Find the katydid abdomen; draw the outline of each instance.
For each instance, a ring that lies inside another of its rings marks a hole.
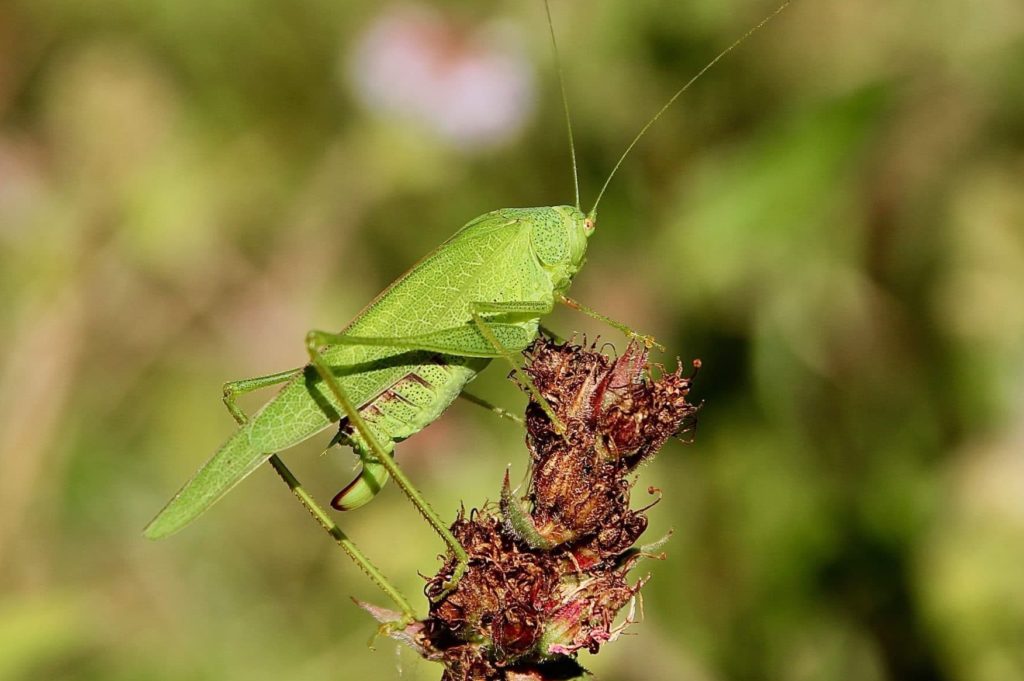
[[[406,351],[369,360],[360,358],[364,366],[372,365],[376,367],[345,375],[344,369],[336,375],[342,387],[358,407],[361,415],[385,450],[390,453],[394,444],[413,435],[437,419],[466,386],[491,360],[484,358],[470,358],[425,352]],[[363,438],[349,427],[345,418],[312,367],[308,367],[257,415],[248,427],[248,440],[251,450],[270,453],[291,447],[340,421],[345,437],[338,440],[352,445],[363,461],[363,471],[333,499],[332,505],[339,510],[353,510],[370,501],[386,482],[388,473],[374,458]],[[335,357],[338,366],[353,366],[343,364],[347,358]],[[297,414],[298,418],[288,418],[289,413]]]

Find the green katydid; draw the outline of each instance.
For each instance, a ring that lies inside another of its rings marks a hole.
[[[787,2],[724,50],[679,89],[641,129],[615,163],[589,212],[582,213],[568,105],[558,67],[570,144],[576,196],[575,206],[499,209],[473,219],[382,292],[339,333],[312,331],[305,337],[310,363],[303,368],[225,384],[224,401],[240,427],[144,530],[147,537],[156,539],[174,533],[196,518],[268,459],[308,507],[380,586],[383,579],[307,496],[274,453],[299,443],[340,422],[339,434],[333,442],[349,443],[362,459],[362,473],[333,500],[336,509],[353,509],[370,501],[390,476],[462,562],[451,577],[454,584],[465,569],[465,552],[394,461],[393,446],[436,420],[492,358],[508,360],[524,384],[531,385],[520,369],[519,354],[537,337],[540,319],[559,302],[597,317],[632,335],[631,330],[568,299],[564,294],[584,262],[587,240],[595,231],[598,204],[619,167],[646,131],[700,76],[783,9]],[[279,393],[249,419],[235,404],[236,395],[284,382]],[[408,613],[407,604],[388,591]]]

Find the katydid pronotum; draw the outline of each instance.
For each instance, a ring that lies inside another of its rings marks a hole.
[[[521,369],[520,353],[537,337],[541,320],[558,302],[594,316],[633,336],[634,332],[564,296],[583,263],[588,239],[595,231],[598,204],[619,167],[651,125],[707,70],[789,5],[788,1],[716,56],[673,95],[633,138],[607,177],[590,211],[581,211],[571,123],[550,14],[545,0],[569,137],[576,199],[575,206],[499,209],[475,218],[384,290],[338,334],[311,330],[305,338],[310,364],[294,370],[229,383],[224,386],[224,402],[239,425],[236,431],[144,530],[147,538],[165,537],[191,522],[268,459],[296,495],[369,576],[411,617],[413,610],[305,491],[276,454],[340,423],[341,427],[333,442],[349,444],[361,458],[362,472],[331,503],[340,510],[356,508],[371,500],[390,476],[459,559],[448,588],[456,584],[466,569],[465,551],[394,461],[394,445],[434,422],[492,358],[505,359],[556,424],[561,426]],[[283,389],[250,418],[235,404],[236,395],[283,383]]]

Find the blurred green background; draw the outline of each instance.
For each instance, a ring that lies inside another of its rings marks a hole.
[[[308,328],[339,329],[380,289],[467,220],[492,208],[573,202],[568,150],[541,2],[257,0],[6,0],[0,14],[0,680],[437,679],[440,670],[385,641],[366,647],[375,626],[348,596],[387,603],[310,520],[268,468],[259,471],[192,527],[163,543],[145,542],[140,529],[233,428],[219,396],[224,381],[298,366]],[[642,474],[633,503],[647,503],[646,486],[662,487],[665,499],[651,511],[650,540],[674,528],[667,561],[649,563],[643,622],[586,664],[602,679],[1010,681],[1024,678],[1024,5],[1017,0],[911,0],[907,2],[803,0],[718,65],[650,132],[609,189],[575,297],[662,340],[673,357],[704,359],[695,397],[706,400],[695,444],[671,443]],[[759,0],[556,0],[553,9],[574,117],[585,207],[630,137],[683,81],[775,6]],[[444,517],[497,496],[505,465],[521,476],[526,454],[515,428],[461,402],[398,453]],[[393,487],[371,506],[340,520],[405,591],[417,596],[442,547]],[[285,458],[323,500],[349,479],[351,458],[316,441]],[[475,391],[518,411],[525,402],[495,365],[476,384]],[[561,310],[549,325],[622,344],[620,336]]]

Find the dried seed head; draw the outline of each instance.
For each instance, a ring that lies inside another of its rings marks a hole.
[[[635,342],[615,361],[591,349],[539,339],[529,348],[527,369],[537,388],[567,429],[564,434],[556,433],[544,410],[532,402],[527,409],[527,442],[532,462],[532,475],[524,505],[513,497],[506,480],[499,514],[492,506],[459,517],[451,529],[469,556],[469,569],[453,591],[443,592],[456,564],[452,556],[424,588],[433,603],[429,618],[390,633],[410,645],[424,657],[444,663],[444,681],[538,681],[575,678],[583,671],[572,658],[581,648],[595,653],[602,644],[615,639],[633,620],[633,610],[618,624],[614,624],[623,608],[636,602],[643,580],[630,584],[626,574],[646,552],[632,548],[648,524],[643,511],[629,509],[631,483],[625,478],[669,438],[690,423],[696,408],[685,400],[691,383],[678,369],[653,381],[648,372],[646,348]],[[385,612],[365,605],[381,621],[387,621]]]
[[[614,537],[604,534],[607,551],[619,552],[624,541],[628,547],[647,525],[628,509],[630,484],[624,478],[691,419],[696,408],[686,401],[691,379],[682,376],[681,368],[654,381],[647,374],[647,351],[640,343],[631,343],[624,354],[614,361],[599,353],[570,344],[560,345],[541,339],[531,346],[529,371],[541,394],[549,401],[567,429],[565,438],[554,431],[541,407],[532,402],[528,410],[528,443],[534,466],[529,498],[538,535],[555,544],[571,543],[615,527]],[[621,528],[632,528],[632,532],[622,535]]]

